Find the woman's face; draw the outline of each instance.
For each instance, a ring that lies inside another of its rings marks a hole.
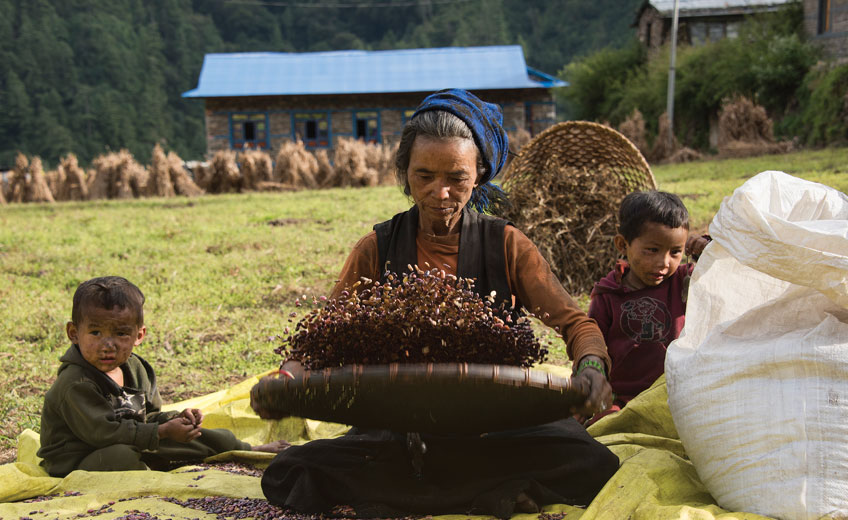
[[[478,184],[477,165],[479,152],[472,139],[457,138],[441,139],[423,136],[415,137],[411,150],[407,176],[411,195],[419,210],[419,219],[421,230],[432,234],[441,235],[457,232],[462,210],[471,198],[473,188]]]

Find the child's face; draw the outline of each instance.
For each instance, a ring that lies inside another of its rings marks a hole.
[[[111,372],[125,363],[132,353],[134,347],[141,343],[146,333],[146,327],[138,325],[136,313],[130,309],[122,309],[116,306],[111,309],[92,307],[84,309],[82,320],[78,327],[71,322],[67,323],[67,335],[72,342],[78,345],[85,360],[102,372]]]
[[[688,232],[684,227],[672,228],[656,222],[646,222],[642,227],[641,234],[628,243],[620,233],[615,238],[615,244],[620,253],[626,256],[630,269],[625,278],[625,283],[634,289],[657,286],[675,273],[682,259]]]

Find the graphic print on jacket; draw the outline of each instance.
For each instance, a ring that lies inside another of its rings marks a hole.
[[[638,343],[642,342],[653,341],[664,343],[671,329],[672,317],[665,303],[660,300],[646,296],[633,300],[626,301],[621,304],[620,326],[622,331]]]

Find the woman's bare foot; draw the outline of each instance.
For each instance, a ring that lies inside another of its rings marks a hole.
[[[538,513],[540,509],[536,502],[528,495],[523,491],[516,497],[516,500],[514,510],[515,513]]]
[[[283,440],[279,440],[265,444],[251,447],[252,451],[275,453],[279,453],[291,446],[287,441]]]

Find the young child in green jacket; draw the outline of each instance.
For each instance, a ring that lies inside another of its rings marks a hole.
[[[65,327],[72,344],[62,357],[56,380],[46,394],[42,412],[39,456],[44,459],[42,464],[52,476],[62,477],[74,470],[107,471],[163,469],[176,462],[200,461],[209,456],[232,450],[280,452],[289,445],[283,441],[253,447],[237,439],[230,430],[201,428],[203,416],[200,410],[191,408],[181,411],[161,412],[161,401],[152,367],[132,350],[144,340],[146,329],[142,322],[144,297],[139,288],[122,277],[109,276],[89,280],[80,284],[73,297],[72,319]]]

